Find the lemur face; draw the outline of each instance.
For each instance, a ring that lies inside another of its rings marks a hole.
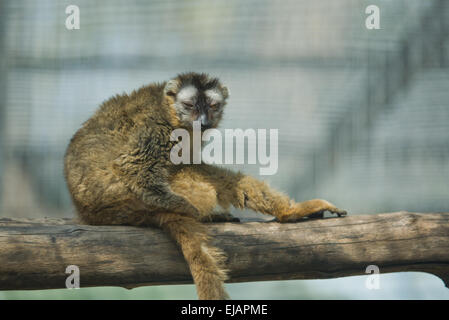
[[[202,130],[217,127],[222,117],[224,107],[228,96],[228,92],[226,87],[222,86],[216,78],[210,78],[204,74],[189,73],[191,74],[183,74],[168,82],[164,90],[166,95],[170,96],[174,99],[173,106],[183,127],[191,128],[194,121],[200,121]]]

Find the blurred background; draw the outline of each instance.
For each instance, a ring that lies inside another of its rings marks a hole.
[[[274,0],[116,1],[47,1],[0,0],[0,217],[74,217],[74,212],[63,177],[63,154],[71,136],[102,102],[114,94],[128,92],[150,82],[168,80],[179,72],[192,71],[207,72],[217,76],[227,85],[231,94],[222,128],[279,128],[279,169],[277,175],[260,177],[300,201],[317,197],[326,199],[354,214],[364,214],[404,210],[424,212],[449,211],[449,2],[442,0],[370,0]],[[233,299],[409,299],[449,299],[449,291],[437,277],[421,273],[381,274],[381,290],[366,290],[364,276],[330,280],[286,281],[234,284],[226,285]],[[0,292],[0,298],[100,299],[104,298],[171,299],[196,298],[194,286],[144,287],[132,290],[117,288]],[[80,30],[67,30],[65,8],[73,3],[80,8]],[[365,8],[372,3],[380,8],[380,30],[367,30]],[[257,177],[259,165],[233,166]]]

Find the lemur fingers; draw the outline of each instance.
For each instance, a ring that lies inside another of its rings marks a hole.
[[[219,213],[215,212],[214,212],[209,215],[203,216],[200,220],[200,221],[205,223],[212,222],[240,222],[240,219],[232,215],[228,212]]]

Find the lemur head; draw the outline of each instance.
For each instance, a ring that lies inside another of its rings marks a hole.
[[[191,128],[194,121],[200,121],[202,130],[217,127],[222,117],[223,111],[228,95],[228,89],[220,83],[217,78],[212,78],[203,73],[185,73],[179,75],[175,78],[167,82],[164,89],[164,94],[174,109],[182,127]]]

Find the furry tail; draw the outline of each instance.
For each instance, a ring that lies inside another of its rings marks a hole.
[[[168,232],[180,247],[185,258],[189,266],[197,291],[199,299],[204,300],[217,300],[228,299],[229,297],[224,288],[223,282],[226,280],[226,270],[224,269],[225,255],[220,249],[212,247],[208,244],[209,237],[205,226],[193,218],[172,213],[162,213],[154,216],[159,227]]]

